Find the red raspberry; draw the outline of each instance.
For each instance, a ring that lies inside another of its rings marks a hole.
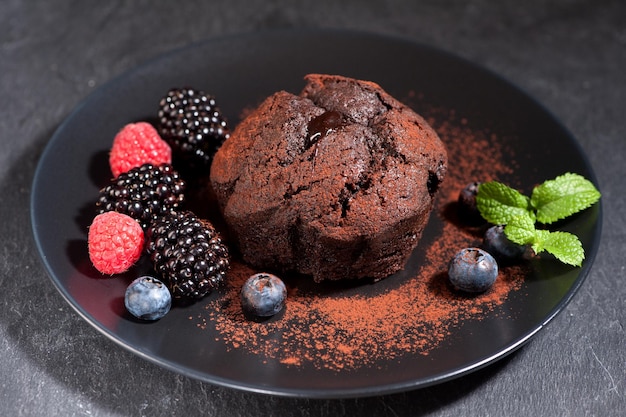
[[[125,272],[140,258],[144,244],[144,233],[139,223],[127,215],[111,211],[97,215],[89,228],[88,239],[89,256],[95,268],[105,274],[115,274]]]
[[[150,124],[146,122],[130,123],[123,127],[115,136],[109,157],[109,161],[112,172],[115,178],[120,174],[128,171],[133,168],[138,167],[146,163],[150,163],[154,165],[159,165],[164,163],[171,164],[172,160],[172,153],[169,144],[162,139],[155,128]]]

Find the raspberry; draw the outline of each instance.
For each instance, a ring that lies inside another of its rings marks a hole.
[[[102,273],[111,275],[125,272],[140,258],[144,244],[144,231],[138,222],[127,215],[112,211],[97,215],[89,228],[88,237],[88,244],[89,256],[94,267]]]
[[[115,178],[131,169],[142,165],[146,163],[150,163],[154,165],[167,164],[171,164],[172,160],[172,153],[169,144],[162,139],[155,128],[147,122],[130,123],[123,127],[115,136],[109,158],[109,162],[111,170]]]

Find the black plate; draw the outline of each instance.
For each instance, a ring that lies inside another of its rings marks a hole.
[[[105,155],[118,128],[132,121],[154,118],[158,101],[170,87],[187,85],[200,88],[217,96],[228,119],[236,122],[241,111],[277,90],[300,91],[305,73],[334,73],[377,82],[399,99],[414,91],[433,108],[452,108],[477,126],[509,138],[518,163],[516,175],[526,187],[568,171],[580,173],[595,182],[595,176],[579,145],[561,124],[539,104],[511,84],[469,62],[431,48],[402,40],[361,33],[325,31],[281,31],[246,35],[198,43],[160,57],[107,83],[85,100],[57,130],[41,158],[34,180],[32,198],[32,224],[39,251],[55,286],[83,318],[113,341],[142,357],[174,371],[215,384],[258,392],[291,396],[335,398],[374,395],[422,387],[459,376],[496,361],[524,344],[565,306],[577,291],[591,267],[600,239],[601,209],[599,204],[566,224],[569,230],[580,236],[588,256],[582,268],[538,268],[500,308],[509,314],[494,314],[479,321],[470,320],[456,327],[450,338],[428,355],[410,355],[364,367],[339,372],[306,366],[294,367],[247,353],[245,349],[229,350],[214,338],[210,326],[201,332],[190,318],[202,313],[203,303],[172,310],[166,318],[150,324],[130,320],[123,310],[121,299],[128,280],[98,278],[90,267],[86,249],[86,232],[98,190],[110,176]],[[471,334],[471,349],[466,343]]]

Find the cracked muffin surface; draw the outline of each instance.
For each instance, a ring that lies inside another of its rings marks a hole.
[[[438,186],[445,176],[447,161],[445,147],[435,132],[421,116],[389,95],[378,84],[334,75],[309,74],[305,78],[306,84],[299,96],[282,90],[268,97],[237,126],[215,156],[211,169],[210,180],[224,218],[245,261],[258,268],[311,275],[315,281],[363,278],[381,279],[402,269],[408,257],[418,243],[431,212]]]

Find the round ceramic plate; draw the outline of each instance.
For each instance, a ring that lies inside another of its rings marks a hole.
[[[206,41],[163,55],[107,83],[86,99],[57,130],[40,159],[32,190],[32,225],[40,254],[56,288],[84,319],[119,345],[170,370],[214,384],[258,392],[290,396],[332,398],[377,395],[422,387],[455,378],[494,362],[523,345],[569,303],[590,269],[599,243],[602,211],[599,204],[568,221],[564,226],[580,237],[588,257],[581,268],[568,268],[549,261],[546,266],[530,269],[520,288],[511,292],[504,302],[480,320],[468,319],[451,327],[449,336],[426,354],[411,353],[344,369],[329,369],[304,362],[298,366],[224,343],[210,319],[200,325],[194,318],[206,316],[206,302],[175,308],[163,319],[150,324],[131,319],[123,308],[123,294],[129,279],[102,278],[90,265],[86,248],[86,230],[94,214],[94,203],[99,190],[110,178],[106,155],[116,132],[127,122],[154,119],[159,100],[171,87],[192,86],[214,94],[229,121],[235,124],[242,112],[277,90],[300,92],[306,73],[329,73],[375,81],[398,99],[414,97],[419,112],[429,109],[449,110],[497,138],[507,138],[507,151],[515,155],[515,177],[524,188],[571,170],[595,181],[594,174],[579,145],[553,116],[526,94],[494,74],[464,60],[441,51],[402,40],[361,33],[334,31],[277,31]],[[441,231],[441,218],[433,216],[422,241],[429,242]],[[374,291],[375,285],[366,285],[349,291]],[[427,243],[418,247],[415,259],[428,247]],[[388,280],[384,285],[390,287],[399,281]],[[315,359],[314,349],[306,354]]]

